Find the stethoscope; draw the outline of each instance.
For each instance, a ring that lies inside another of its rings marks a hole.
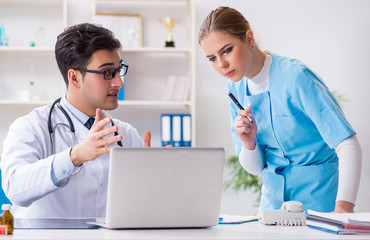
[[[72,133],[75,135],[75,130],[74,125],[70,117],[63,107],[60,104],[61,98],[59,98],[55,100],[51,106],[51,108],[49,112],[48,121],[48,128],[51,142],[52,148],[52,153],[55,154],[55,145],[54,141],[53,134],[54,131],[52,126],[51,119],[52,112],[56,104],[58,107],[64,115],[67,120],[69,124],[69,127]],[[118,141],[117,144],[122,147],[123,146],[121,141]],[[116,137],[118,135],[117,131],[113,133]],[[113,120],[111,118],[111,125],[114,126]]]

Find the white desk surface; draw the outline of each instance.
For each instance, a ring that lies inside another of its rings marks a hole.
[[[305,226],[301,227],[273,226],[267,226],[257,222],[252,222],[236,225],[219,225],[214,227],[201,229],[159,229],[137,230],[119,230],[97,229],[75,230],[64,230],[24,229],[15,229],[13,235],[4,236],[0,236],[1,240],[6,239],[51,239],[55,240],[60,239],[87,239],[91,240],[98,239],[370,239],[370,235],[338,235],[312,229]]]

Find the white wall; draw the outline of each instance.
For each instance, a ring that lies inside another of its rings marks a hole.
[[[363,169],[356,211],[370,211],[370,191],[366,185],[370,179],[369,149],[370,131],[368,120],[370,114],[368,90],[370,86],[369,63],[368,57],[370,52],[370,0],[262,0],[258,1],[246,0],[197,0],[197,23],[198,27],[209,12],[219,6],[228,6],[236,8],[243,13],[250,23],[253,30],[259,41],[260,49],[269,50],[278,54],[300,59],[309,66],[324,79],[329,88],[343,94],[348,101],[343,103],[346,116],[356,131],[363,148]],[[231,136],[229,131],[228,100],[226,94],[226,81],[213,70],[198,46],[197,59],[197,101],[202,103],[197,106],[197,140],[199,144],[207,146],[224,146],[228,152],[233,153]],[[223,211],[234,213],[239,211],[244,214],[253,214],[254,208],[246,205],[250,200],[251,193],[235,195],[230,193],[223,197]]]
[[[263,0],[256,1],[247,0],[196,0],[196,25],[198,29],[203,20],[210,11],[222,5],[236,8],[244,14],[249,21],[259,41],[259,45],[263,50],[267,49],[281,55],[298,58],[304,62],[322,77],[331,90],[336,90],[347,98],[349,102],[344,102],[344,112],[356,131],[363,148],[363,171],[357,205],[357,211],[370,211],[370,192],[366,186],[370,179],[370,165],[368,161],[370,151],[367,147],[370,140],[370,129],[367,125],[367,120],[370,116],[369,108],[370,98],[366,93],[370,85],[367,59],[370,52],[370,15],[368,11],[370,7],[370,1],[366,0]],[[214,71],[205,57],[201,49],[197,45],[197,146],[219,146],[224,147],[227,153],[234,154],[230,131],[228,99],[226,93],[226,80]],[[231,191],[224,191],[221,211],[230,214],[255,214],[256,210],[255,201],[256,196],[251,191],[237,194]],[[68,0],[68,25],[89,21],[89,0]],[[15,116],[13,114],[7,118],[0,120],[0,127],[1,138],[5,135],[8,126]]]

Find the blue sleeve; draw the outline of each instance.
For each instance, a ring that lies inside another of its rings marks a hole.
[[[348,121],[346,119],[337,101],[320,78],[307,68],[306,68],[299,72],[293,86],[292,92],[296,94],[296,98],[304,111],[312,120],[326,143],[332,148],[336,147],[341,142],[355,133]]]

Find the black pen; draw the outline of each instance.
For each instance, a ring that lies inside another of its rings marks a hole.
[[[240,110],[245,110],[240,104],[233,94],[230,92],[228,92],[229,97],[231,98],[233,102],[237,105]],[[248,116],[246,116],[251,123],[253,123],[253,119],[252,119]]]

